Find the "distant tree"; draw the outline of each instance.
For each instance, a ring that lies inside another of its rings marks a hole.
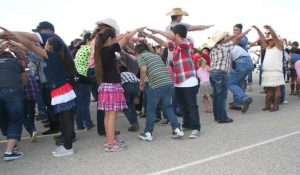
[[[86,33],[91,32],[91,30],[85,29],[84,28],[80,35],[80,37],[82,37],[83,39],[83,37]]]

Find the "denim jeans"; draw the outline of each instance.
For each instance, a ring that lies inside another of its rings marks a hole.
[[[239,57],[235,62],[235,69],[231,69],[230,73],[229,74],[229,89],[233,94],[234,98],[233,105],[237,107],[241,106],[242,103],[248,98],[249,98],[245,93],[241,85],[245,79],[247,75],[251,72],[252,72],[253,66],[253,64],[250,57]]]
[[[127,106],[128,108],[122,111],[124,112],[124,113],[131,125],[137,124],[138,122],[137,118],[135,105],[134,103],[134,99],[136,96],[139,90],[139,83],[124,83],[122,86],[125,92],[124,93],[126,101]]]
[[[23,98],[22,94],[19,90],[12,88],[0,88],[0,108],[1,114],[0,116],[1,120],[1,124],[0,124],[3,135],[7,136],[7,139],[15,139],[20,140],[21,136],[22,129],[23,109]]]
[[[32,100],[24,100],[24,108],[23,123],[25,128],[30,134],[31,136],[34,131],[37,131],[34,123],[35,111],[35,107],[36,101]]]
[[[197,100],[197,94],[199,87],[199,85],[192,87],[175,87],[176,96],[179,101],[183,111],[183,123],[182,127],[200,131],[201,127],[200,122],[200,117],[198,109]]]
[[[280,103],[283,103],[285,100],[285,85],[280,85],[280,91],[281,95],[280,99]]]
[[[158,104],[161,100],[162,109],[163,111],[166,115],[171,124],[173,130],[178,127],[180,127],[180,123],[178,122],[177,117],[171,105],[172,92],[174,91],[174,88],[172,84],[167,85],[163,86],[153,89],[149,85],[147,102],[146,121],[146,126],[144,130],[145,133],[148,132],[152,133],[154,128],[154,122],[156,118],[156,109],[158,105]]]
[[[147,108],[147,100],[149,87],[149,83],[147,82],[145,82],[145,87],[143,93],[143,105],[144,111],[146,114]]]
[[[47,111],[46,106],[42,98],[41,90],[42,86],[40,82],[41,81],[37,81],[38,86],[40,91],[40,95],[39,93],[38,98],[36,102],[37,104],[38,110],[38,114],[40,115],[44,115],[46,118],[45,114],[46,116]]]
[[[76,99],[76,120],[77,128],[90,128],[94,126],[94,125],[91,119],[89,105],[90,107],[90,102],[91,88],[92,88],[90,84],[79,84],[77,88],[75,90],[77,98]]]
[[[213,92],[213,109],[214,119],[217,121],[224,121],[228,116],[227,117],[226,106],[227,95],[228,93],[229,79],[228,74],[224,72],[220,72],[212,70],[210,73],[210,80]]]

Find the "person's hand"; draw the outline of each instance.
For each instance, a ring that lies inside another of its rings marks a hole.
[[[144,91],[145,85],[145,83],[141,82],[140,83],[140,90],[143,91]]]
[[[251,26],[251,27],[257,30],[258,30],[258,27],[254,25]]]
[[[271,28],[271,26],[269,25],[265,25],[264,28],[270,30]]]
[[[151,32],[152,34],[156,34],[159,33],[158,30],[152,29],[147,28],[147,30]]]

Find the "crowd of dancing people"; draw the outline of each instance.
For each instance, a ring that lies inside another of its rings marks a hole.
[[[110,18],[97,21],[95,31],[83,33],[82,39],[74,39],[68,47],[61,37],[55,33],[54,25],[47,21],[40,22],[32,33],[16,31],[0,26],[0,123],[2,134],[7,137],[3,160],[13,160],[22,157],[23,153],[17,150],[17,142],[21,140],[21,134],[24,127],[31,137],[32,142],[36,141],[39,134],[46,135],[54,134],[55,143],[58,147],[51,152],[53,156],[58,157],[71,155],[75,153],[72,143],[76,141],[75,125],[77,130],[90,130],[97,126],[97,134],[105,136],[104,148],[105,152],[116,152],[128,149],[126,142],[117,137],[120,133],[116,127],[116,120],[119,110],[123,112],[129,123],[128,132],[138,132],[140,128],[138,117],[146,118],[145,127],[138,137],[142,141],[153,141],[153,134],[155,123],[171,124],[171,139],[181,139],[187,132],[190,139],[195,139],[200,136],[201,126],[200,117],[197,99],[200,98],[203,111],[212,114],[216,123],[221,124],[232,123],[233,119],[229,117],[226,105],[229,90],[233,96],[233,101],[229,103],[229,110],[240,110],[242,114],[247,112],[253,100],[246,90],[251,88],[252,80],[252,71],[259,68],[259,82],[265,94],[265,105],[261,110],[275,112],[279,110],[279,105],[288,102],[285,98],[285,84],[290,83],[291,95],[299,95],[300,85],[300,53],[298,41],[290,42],[280,37],[270,25],[264,25],[264,32],[254,25],[243,31],[243,25],[239,23],[233,26],[233,32],[216,31],[202,48],[195,48],[193,38],[187,36],[189,32],[209,30],[215,25],[192,25],[182,22],[182,17],[189,14],[180,8],[174,8],[166,15],[171,16],[171,21],[165,30],[154,29],[149,26],[137,28],[124,34],[120,34],[120,29],[116,21]],[[97,102],[97,121],[95,125],[91,118],[90,101]],[[259,46],[260,50],[255,53],[259,59],[259,66],[252,60],[250,51],[252,46]],[[37,131],[34,120],[40,120],[48,130],[41,133]],[[247,35],[250,31],[258,33],[257,41],[249,41]],[[182,124],[178,118],[182,116]]]

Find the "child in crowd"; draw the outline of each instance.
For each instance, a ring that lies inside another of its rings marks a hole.
[[[104,122],[106,135],[106,140],[104,146],[106,152],[112,152],[121,151],[127,149],[127,147],[124,142],[119,142],[115,137],[115,126],[117,111],[121,111],[127,108],[125,99],[124,95],[124,91],[121,85],[121,79],[119,71],[117,67],[116,61],[116,57],[115,52],[120,52],[125,45],[141,28],[128,33],[122,36],[117,43],[116,37],[116,33],[112,28],[107,28],[102,30],[97,34],[95,42],[95,51],[94,55],[95,63],[95,69],[97,82],[100,84],[98,90],[98,110],[104,110],[105,112]]]
[[[62,134],[64,138],[64,145],[60,146],[52,152],[53,156],[57,157],[66,156],[74,154],[74,149],[72,146],[72,139],[74,136],[74,114],[75,100],[76,96],[73,90],[73,87],[68,83],[68,78],[75,74],[76,71],[74,62],[70,53],[66,45],[60,38],[56,36],[50,37],[47,41],[44,49],[38,46],[33,42],[24,37],[20,34],[15,32],[11,32],[4,28],[0,27],[9,38],[24,45],[27,49],[33,51],[38,55],[44,58],[47,65],[44,69],[45,74],[49,84],[52,88],[51,93],[51,104],[53,108],[54,113],[58,114],[60,119]]]
[[[211,106],[210,108],[210,103],[209,101],[211,93],[212,95],[212,90],[211,85],[209,79],[210,66],[208,65],[207,64],[206,60],[202,58],[201,58],[197,60],[198,66],[197,74],[200,81],[200,95],[202,98],[202,102],[204,103],[205,107],[204,112],[211,113],[212,111]]]

